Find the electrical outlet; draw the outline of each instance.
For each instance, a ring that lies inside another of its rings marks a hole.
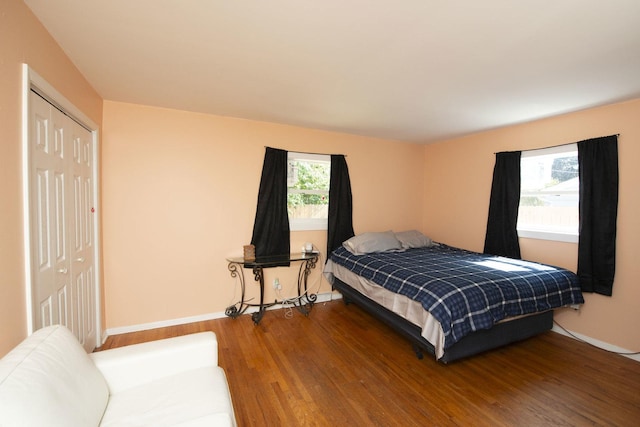
[[[273,288],[277,290],[280,290],[281,288],[281,286],[278,278],[275,278],[273,281]]]

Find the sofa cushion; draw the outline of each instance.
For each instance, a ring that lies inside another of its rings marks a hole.
[[[174,375],[197,368],[217,366],[217,342],[215,333],[208,331],[125,346],[93,353],[89,355],[107,382],[111,394],[116,394],[126,389],[154,381],[161,378]]]
[[[235,422],[229,391],[224,371],[218,366],[200,368],[163,378],[112,394],[101,424],[103,426],[115,427],[148,425],[153,426],[234,426]]]
[[[63,326],[55,325],[38,330],[30,336],[0,360],[0,426],[98,426],[109,400],[108,387],[103,377],[74,335]]]

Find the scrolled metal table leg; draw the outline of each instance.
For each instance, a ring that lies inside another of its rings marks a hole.
[[[245,312],[248,307],[245,303],[245,285],[244,274],[242,268],[239,268],[238,264],[231,261],[228,265],[228,269],[232,278],[238,278],[240,282],[241,288],[241,298],[239,302],[225,309],[225,315],[235,319],[236,318]]]
[[[308,293],[307,281],[312,269],[316,267],[317,257],[314,257],[303,261],[300,267],[298,275],[298,300],[295,306],[300,312],[306,316],[308,316],[314,304],[317,299],[317,295]]]
[[[260,288],[260,302],[258,312],[252,314],[252,319],[255,325],[259,324],[266,310],[264,303],[264,281],[263,268],[258,266],[253,267],[254,279],[259,282]]]

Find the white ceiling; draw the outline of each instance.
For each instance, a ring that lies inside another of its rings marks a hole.
[[[395,0],[24,0],[103,99],[316,128],[375,137],[425,143],[619,101],[640,97],[640,0]]]

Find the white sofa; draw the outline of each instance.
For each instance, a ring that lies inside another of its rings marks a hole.
[[[45,427],[52,426],[70,427],[101,426],[235,426],[236,422],[225,373],[217,364],[217,343],[215,333],[205,332],[134,345],[88,354],[68,329],[60,325],[44,328],[35,332],[0,360],[0,427],[29,426]]]

